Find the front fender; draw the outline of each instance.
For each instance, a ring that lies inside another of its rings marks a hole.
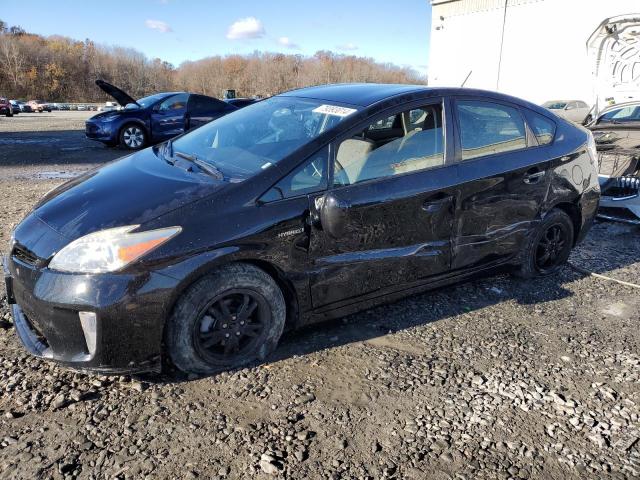
[[[272,259],[264,259],[258,245],[240,245],[238,246],[225,246],[196,254],[172,264],[164,266],[156,271],[156,272],[174,279],[178,282],[172,292],[168,304],[168,311],[172,310],[173,306],[184,292],[199,279],[225,264],[241,262],[252,264],[266,271],[282,289],[288,304],[288,312],[292,316],[287,320],[292,322],[291,327],[301,323],[311,308],[311,302],[308,287],[308,276],[302,273],[288,272],[280,265],[276,264]]]

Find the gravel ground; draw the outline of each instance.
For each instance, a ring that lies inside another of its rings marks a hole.
[[[581,274],[568,267],[555,277],[530,282],[499,275],[417,296],[322,325],[286,335],[279,350],[264,364],[207,378],[186,378],[173,372],[151,377],[105,377],[75,373],[27,356],[20,345],[10,322],[5,297],[0,304],[0,479],[67,478],[404,478],[408,479],[493,478],[640,478],[640,301],[639,290]],[[40,196],[62,180],[36,174],[54,170],[75,173],[123,153],[95,145],[50,156],[49,149],[68,138],[82,140],[80,113],[61,112],[58,116],[69,123],[53,132],[54,114],[16,118],[25,124],[0,122],[0,243],[5,248],[10,229]],[[637,283],[640,276],[640,228],[599,222],[572,256],[572,263],[605,275]],[[19,129],[30,132],[19,138],[63,138],[51,144],[11,144]]]

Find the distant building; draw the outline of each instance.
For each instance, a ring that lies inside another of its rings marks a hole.
[[[521,97],[537,103],[557,99],[579,99],[593,105],[597,100],[602,107],[606,98],[614,97],[617,103],[633,98],[640,98],[640,0],[431,0],[433,13],[430,45],[429,80],[430,85],[465,86],[499,91]],[[605,24],[605,20],[624,15],[626,20]]]

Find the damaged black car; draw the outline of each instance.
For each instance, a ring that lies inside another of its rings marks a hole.
[[[401,85],[347,84],[315,87],[288,92],[245,107],[165,143],[141,151],[79,177],[50,192],[16,228],[4,263],[6,283],[17,333],[30,353],[78,369],[107,373],[158,371],[164,355],[183,371],[207,374],[261,360],[275,349],[284,330],[334,318],[506,266],[522,277],[554,274],[566,261],[572,248],[586,235],[597,211],[600,194],[592,133],[526,101],[486,91]]]

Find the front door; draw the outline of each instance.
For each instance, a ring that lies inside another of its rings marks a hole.
[[[442,101],[380,116],[363,129],[354,132],[335,144],[333,166],[333,186],[326,194],[309,197],[312,223],[309,251],[311,265],[310,290],[314,308],[332,305],[338,307],[360,300],[364,294],[373,297],[414,284],[425,283],[427,278],[446,272],[450,268],[456,173],[456,165],[448,165],[445,144]]]
[[[180,93],[167,98],[155,107],[151,115],[151,130],[153,141],[163,141],[178,135],[184,132],[185,124],[185,115],[187,111],[187,105],[189,94],[185,93]]]

